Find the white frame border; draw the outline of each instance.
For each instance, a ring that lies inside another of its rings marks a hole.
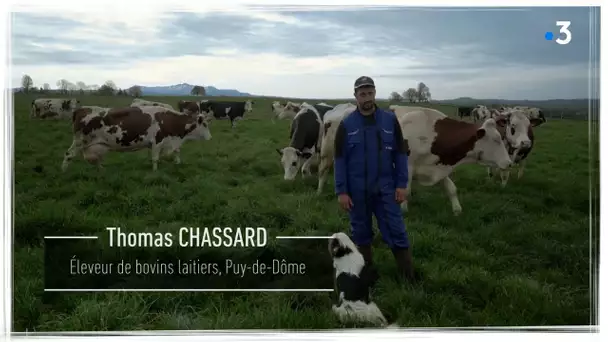
[[[310,332],[252,331],[179,331],[88,332],[40,333],[34,335],[38,337],[54,335],[56,340],[83,340],[85,335],[97,338],[113,334],[112,339],[122,341],[141,340],[144,334],[147,341],[163,341],[171,334],[173,341],[200,340],[200,336],[204,334],[206,340],[286,340],[322,339],[327,340],[365,340],[375,338],[402,340],[406,336],[411,339],[434,338],[454,340],[489,339],[509,340],[522,339],[556,341],[577,339],[579,341],[590,340],[599,334],[588,334],[596,328],[590,327],[520,327],[515,330],[540,330],[546,333],[538,332],[532,335],[521,332],[513,332],[513,328],[508,327],[487,329],[441,329],[372,330],[366,329]],[[131,1],[127,3],[121,0],[92,1],[88,0],[65,0],[49,2],[45,0],[4,0],[0,5],[3,11],[0,36],[6,49],[0,49],[4,61],[9,61],[10,51],[10,15],[8,11],[47,11],[51,10],[72,11],[98,11],[109,8],[120,8],[133,7],[140,11],[161,8],[187,11],[205,7],[217,9],[243,5],[299,5],[305,3],[308,8],[318,5],[327,5],[327,1],[290,1],[262,0],[252,1],[224,0],[222,7],[201,1],[199,5],[180,0],[170,1],[150,0],[142,7],[143,0]],[[4,78],[4,92],[0,104],[5,111],[0,121],[3,133],[2,164],[4,172],[2,205],[3,209],[3,227],[1,256],[2,274],[0,328],[6,338],[12,339],[9,334],[12,324],[12,244],[13,222],[12,214],[13,190],[13,143],[12,94],[7,90],[13,87],[11,83],[11,66],[3,63],[0,73]],[[481,6],[485,7],[508,6],[524,7],[529,6],[601,6],[601,1],[554,0],[550,1],[533,0],[489,1],[444,1],[380,0],[374,2],[375,6],[392,5],[406,5],[418,7],[428,7],[439,6],[446,7]],[[330,5],[342,8],[360,5],[369,6],[371,2],[358,0],[333,0]],[[13,338],[23,339],[28,335],[27,339],[34,338],[33,334],[15,334]],[[607,147],[604,141],[600,141],[601,148],[600,154],[606,155]],[[601,36],[607,35],[607,28],[602,19]],[[604,314],[600,319],[600,323],[605,323],[608,314]],[[600,297],[600,303],[595,303],[598,308],[607,300]],[[600,122],[600,131],[605,131],[602,127],[606,125],[605,120]],[[600,263],[600,268],[605,272],[606,261]],[[601,205],[601,209],[606,209],[607,204],[605,200]],[[600,88],[602,96],[606,95],[605,88]],[[604,284],[601,280],[604,272],[600,272],[599,283]],[[602,168],[600,172],[603,179],[606,172]],[[605,68],[600,70],[603,79],[605,75]],[[608,112],[600,107],[604,117]],[[568,334],[555,334],[561,331],[568,331]],[[606,55],[603,48],[600,56]],[[607,258],[604,254],[601,259]]]

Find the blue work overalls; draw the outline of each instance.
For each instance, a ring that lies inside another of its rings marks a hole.
[[[406,188],[408,184],[407,152],[399,153],[397,144],[402,144],[395,136],[395,129],[398,124],[394,113],[377,108],[373,116],[366,118],[357,110],[345,117],[342,124],[345,130],[344,138],[342,142],[342,155],[335,158],[335,186],[337,194],[346,193],[350,195],[353,205],[349,213],[351,224],[353,242],[360,246],[370,245],[373,239],[372,222],[372,212],[375,217],[384,242],[391,248],[410,248],[405,225],[400,207],[395,198],[396,188]]]

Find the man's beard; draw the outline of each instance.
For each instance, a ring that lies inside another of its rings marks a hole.
[[[374,102],[372,101],[367,101],[363,103],[361,107],[363,107],[361,108],[365,110],[369,110],[373,108],[374,108]]]

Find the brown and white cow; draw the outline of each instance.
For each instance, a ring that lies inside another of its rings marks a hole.
[[[480,124],[466,122],[453,119],[438,110],[421,107],[416,111],[409,110],[401,114],[399,108],[393,109],[401,125],[404,137],[409,148],[408,163],[408,198],[412,188],[412,179],[416,179],[421,186],[432,186],[442,181],[451,203],[453,212],[456,216],[463,211],[457,195],[457,188],[450,176],[457,165],[476,163],[505,170],[511,166],[512,162],[494,119],[490,118],[486,119]],[[403,202],[402,208],[407,210],[407,202]]]
[[[543,123],[543,120],[539,118],[530,119],[523,111],[514,109],[506,111],[495,119],[499,131],[505,143],[514,166],[518,167],[518,179],[522,178],[526,161],[533,148],[534,142],[534,137],[533,128]],[[501,170],[500,175],[502,186],[506,186],[509,178],[510,170]],[[495,168],[488,167],[488,174],[491,179],[494,176]]]
[[[73,111],[80,107],[81,105],[80,101],[74,98],[70,99],[52,98],[38,98],[40,99],[33,100],[31,105],[30,118],[41,118],[64,119],[71,118]]]
[[[180,100],[178,103],[178,111],[183,113],[190,114],[196,114],[200,113],[200,106],[198,102],[196,101],[192,101]]]
[[[65,154],[61,170],[66,171],[71,160],[81,151],[85,160],[100,167],[104,155],[110,151],[127,152],[150,148],[153,170],[157,170],[157,166],[161,151],[165,151],[166,156],[174,155],[175,164],[181,163],[180,154],[180,146],[187,140],[210,140],[209,120],[204,114],[188,115],[172,110],[158,106],[131,106],[133,107],[116,108],[105,111],[96,111],[90,108],[82,108],[75,111],[72,118],[73,132],[73,140],[72,144]]]
[[[458,165],[470,163],[474,163],[506,169],[512,164],[494,119],[486,119],[482,124],[470,123],[450,118],[442,112],[430,108],[392,105],[389,109],[394,112],[400,123],[408,148],[408,197],[411,197],[412,180],[416,179],[421,186],[432,186],[442,181],[451,203],[453,212],[456,216],[463,211],[457,195],[457,188],[449,176]],[[329,141],[333,135],[328,132],[322,146],[326,147],[333,146]],[[335,126],[342,119],[331,122],[330,126]],[[403,202],[402,209],[407,210],[407,202]],[[321,189],[321,178],[318,188]]]
[[[170,105],[165,103],[159,102],[150,101],[138,98],[137,98],[132,101],[132,102],[130,106],[135,106],[139,107],[144,106],[158,106],[169,109],[174,110],[175,110],[173,106]]]

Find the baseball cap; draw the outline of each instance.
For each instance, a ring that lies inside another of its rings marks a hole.
[[[374,83],[373,79],[367,76],[361,76],[356,80],[354,84],[354,88],[356,89],[367,86],[375,87],[375,83]]]

